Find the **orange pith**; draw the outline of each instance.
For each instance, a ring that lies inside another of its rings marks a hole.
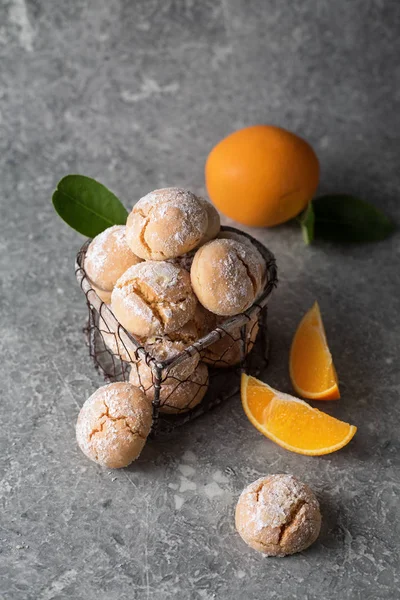
[[[337,377],[329,349],[318,303],[316,301],[313,306],[305,315],[301,321],[294,336],[290,352],[289,367],[292,384],[297,394],[305,398],[320,400],[327,400],[338,399],[340,395]]]
[[[328,454],[338,450],[348,444],[356,432],[357,428],[347,423],[338,420],[310,406],[302,400],[276,390],[254,378],[243,374],[241,385],[242,404],[245,412],[251,423],[264,435],[285,449],[301,454],[313,456]]]

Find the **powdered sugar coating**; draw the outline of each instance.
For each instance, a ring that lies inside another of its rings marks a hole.
[[[205,308],[199,303],[197,303],[193,319],[193,321],[196,327],[199,339],[205,336],[209,333],[214,330],[217,325],[217,321],[218,317],[213,313],[209,311]]]
[[[147,353],[158,362],[166,361],[175,357],[182,353],[186,348],[197,340],[197,331],[192,321],[176,331],[168,335],[149,337],[143,344]],[[162,377],[162,381],[167,385],[175,382],[176,380],[183,381],[189,377],[195,370],[200,360],[200,353],[196,353],[192,356],[186,355],[186,358],[179,364],[169,368],[167,367],[163,370]],[[146,389],[152,387],[153,383],[153,377],[151,367],[146,361],[140,360],[132,371],[132,384],[141,386]]]
[[[269,556],[283,556],[304,550],[316,540],[319,534],[321,522],[319,504],[312,490],[304,484],[291,475],[279,474],[260,478],[245,488],[240,496],[236,509],[236,527],[239,533],[246,543],[257,550]]]
[[[178,330],[162,336],[155,336],[147,339],[144,344],[144,348],[151,356],[160,362],[175,358],[198,339],[197,328],[192,320]],[[190,376],[198,365],[200,358],[199,352],[191,356],[187,356],[186,360],[175,366],[168,369],[168,376],[177,378],[183,380]],[[151,372],[149,380],[151,381]]]
[[[202,305],[211,312],[221,316],[233,316],[249,308],[261,291],[263,267],[258,255],[254,252],[252,248],[234,240],[222,239],[216,239],[206,244],[199,249],[194,258],[191,270],[191,282],[196,295]]]
[[[257,257],[262,269],[261,282],[261,288],[263,288],[267,282],[267,271],[265,261],[263,257],[257,248],[253,243],[247,236],[242,233],[235,231],[223,230],[218,233],[218,239],[230,239],[241,243],[248,246]]]
[[[151,410],[145,396],[139,389],[128,383],[117,382],[101,387],[85,402],[79,414],[76,429],[77,442],[84,454],[97,463],[112,468],[118,468],[126,466],[138,457],[144,445],[150,430],[152,419]]]
[[[89,279],[97,291],[111,292],[116,281],[129,267],[141,262],[140,258],[134,254],[127,244],[125,235],[126,227],[122,225],[115,225],[105,230],[94,238],[90,244],[87,250],[84,263],[84,268]]]
[[[116,282],[111,299],[112,310],[119,321],[129,332],[140,337],[169,333],[181,327],[193,317],[196,305],[196,299],[191,288],[189,275],[185,270],[167,262],[159,261],[146,261],[132,267]]]
[[[207,230],[208,217],[206,208],[196,195],[189,191],[174,187],[155,190],[139,200],[128,217],[126,235],[127,242],[135,254],[147,260],[164,260],[182,255],[190,251],[199,244]]]

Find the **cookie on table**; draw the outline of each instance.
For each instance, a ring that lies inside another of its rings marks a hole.
[[[245,488],[242,493],[237,504],[235,517],[236,529],[244,541],[251,547],[268,556],[283,556],[293,554],[306,549],[316,540],[319,534],[321,525],[321,515],[318,501],[310,487],[304,484],[291,475],[277,474],[260,478]]]
[[[79,414],[76,427],[76,436],[79,447],[87,457],[101,465],[111,468],[119,468],[127,466],[139,456],[149,434],[152,422],[152,414],[151,407],[143,392],[136,387],[129,383],[117,382],[102,387],[86,400]]]

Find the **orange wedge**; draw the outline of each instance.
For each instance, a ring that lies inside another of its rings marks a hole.
[[[305,398],[317,400],[329,400],[338,399],[340,395],[337,376],[329,349],[318,303],[316,301],[312,308],[305,314],[298,327],[292,342],[289,363],[290,377],[294,388],[297,394]]]
[[[244,410],[251,423],[264,435],[285,449],[301,454],[313,456],[328,454],[336,451],[347,445],[356,433],[357,427],[338,420],[310,406],[302,400],[276,390],[254,378],[243,373],[241,383],[241,397]]]

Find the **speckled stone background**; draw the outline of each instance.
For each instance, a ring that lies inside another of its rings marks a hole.
[[[359,433],[350,445],[337,454],[319,458],[302,457],[285,451],[262,437],[244,417],[238,397],[164,441],[149,443],[138,462],[128,469],[111,473],[88,462],[75,445],[74,426],[80,405],[101,384],[89,360],[81,331],[86,315],[84,300],[74,278],[74,255],[83,240],[55,216],[50,200],[55,184],[65,173],[78,172],[101,179],[130,207],[141,195],[156,187],[179,184],[203,192],[203,163],[211,146],[232,130],[258,121],[282,125],[305,136],[315,147],[322,162],[321,192],[340,191],[356,193],[376,203],[394,218],[399,218],[400,8],[396,0],[307,0],[300,2],[225,0],[68,0],[1,0],[0,27],[1,367],[1,424],[0,598],[6,600],[250,599],[382,600],[399,598],[399,415],[399,235],[376,245],[349,247],[320,244],[306,248],[295,224],[254,233],[277,254],[281,283],[270,305],[272,350],[268,383],[290,392],[287,368],[288,348],[298,320],[315,299],[319,299],[341,382],[343,398],[322,408],[359,426]],[[318,542],[308,551],[287,559],[266,559],[246,547],[234,530],[233,511],[239,493],[251,480],[270,472],[292,472],[315,488],[323,509],[323,529]]]

